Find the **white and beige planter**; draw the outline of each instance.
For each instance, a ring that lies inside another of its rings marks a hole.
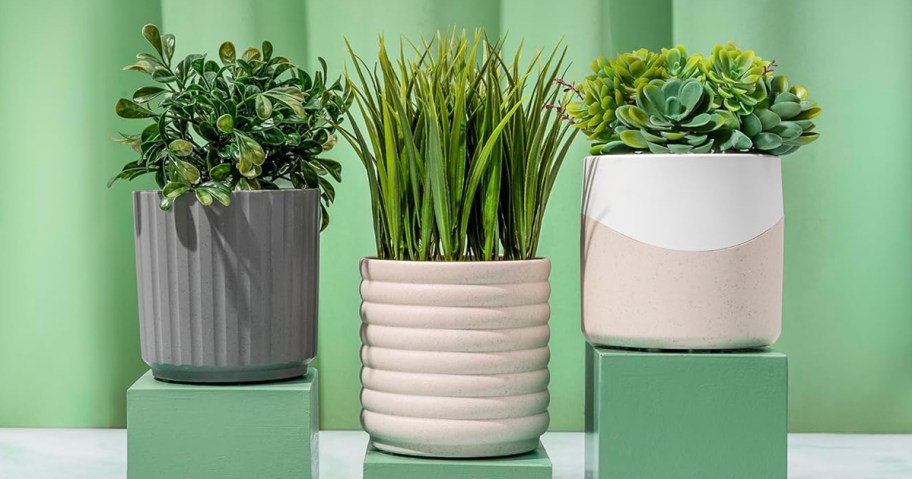
[[[519,454],[535,449],[549,423],[548,394],[550,260],[475,262],[414,262],[365,259],[361,262],[362,372],[362,425],[376,448],[392,453],[434,457],[486,457]]]
[[[763,347],[777,341],[781,331],[783,250],[784,229],[780,158],[774,156],[745,154],[671,155],[631,154],[591,157],[586,160],[582,214],[581,272],[582,276],[582,328],[589,343],[610,346],[669,349],[725,349]]]

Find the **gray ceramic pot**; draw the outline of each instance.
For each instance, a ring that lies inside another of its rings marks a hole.
[[[161,192],[137,192],[133,194],[136,260],[142,357],[157,378],[174,381],[213,383],[279,380],[303,375],[316,352],[320,209],[318,189],[289,190],[234,192],[229,208],[216,203],[205,208],[191,195],[183,195],[169,212],[160,211]]]

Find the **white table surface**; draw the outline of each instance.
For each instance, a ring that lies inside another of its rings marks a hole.
[[[0,429],[0,479],[122,479],[126,478],[126,431],[116,429]],[[789,437],[789,479],[912,479],[912,435],[857,435],[793,434]],[[321,479],[361,479],[361,463],[367,442],[367,435],[360,431],[322,431],[320,435],[320,461]],[[547,433],[542,440],[553,462],[554,479],[579,479],[583,477],[583,433]]]

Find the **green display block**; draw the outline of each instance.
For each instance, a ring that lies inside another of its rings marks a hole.
[[[478,459],[445,459],[421,458],[384,453],[369,445],[364,460],[364,479],[494,479],[552,479],[552,464],[544,447],[540,444],[537,450],[524,454],[506,457]]]
[[[586,479],[785,479],[787,475],[787,359],[784,354],[770,351],[715,353],[641,352],[600,348],[587,345],[586,366],[587,385],[586,404]]]
[[[312,479],[318,477],[318,402],[317,371],[310,367],[305,377],[283,382],[240,385],[191,385],[160,382],[147,372],[127,391],[128,453],[128,479]]]

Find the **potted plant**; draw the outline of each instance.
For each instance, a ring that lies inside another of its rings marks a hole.
[[[790,86],[785,76],[772,74],[775,64],[730,44],[716,46],[710,56],[690,55],[680,46],[657,53],[644,50],[620,54],[610,61],[601,56],[593,63],[593,72],[575,91],[578,98],[565,108],[577,128],[588,134],[593,156],[586,159],[582,213],[582,328],[588,340],[594,344],[641,348],[716,349],[761,347],[774,343],[781,333],[783,245],[784,231],[780,158],[819,138],[813,120],[821,111],[802,86]]]
[[[519,53],[511,60],[504,57],[501,41],[490,43],[481,31],[470,38],[453,30],[418,44],[408,43],[412,57],[391,61],[381,36],[378,73],[351,51],[354,79],[347,79],[363,115],[364,131],[352,120],[349,131],[341,131],[363,162],[369,178],[377,257],[362,259],[362,423],[374,446],[384,451],[415,456],[480,457],[517,454],[535,449],[548,425],[550,261],[536,256],[543,215],[559,168],[576,132],[553,111],[541,109],[564,95],[553,81],[563,70],[564,48],[537,54],[527,66],[521,64]]]
[[[326,67],[312,75],[277,55],[268,41],[260,49],[248,48],[238,57],[232,43],[224,42],[219,49],[220,63],[195,53],[173,62],[175,38],[148,24],[141,31],[155,51],[137,55],[138,62],[124,69],[148,73],[156,84],[138,89],[130,99],[119,99],[114,110],[123,118],[146,119],[148,124],[139,135],[123,135],[119,141],[132,146],[139,156],[110,181],[129,180],[150,173],[161,190],[133,193],[135,241],[142,357],[158,379],[194,382],[243,382],[273,380],[301,376],[316,353],[319,233],[328,223],[326,208],[334,200],[334,189],[326,176],[341,181],[341,164],[320,156],[335,145],[335,129],[351,102],[338,82],[326,85]]]

